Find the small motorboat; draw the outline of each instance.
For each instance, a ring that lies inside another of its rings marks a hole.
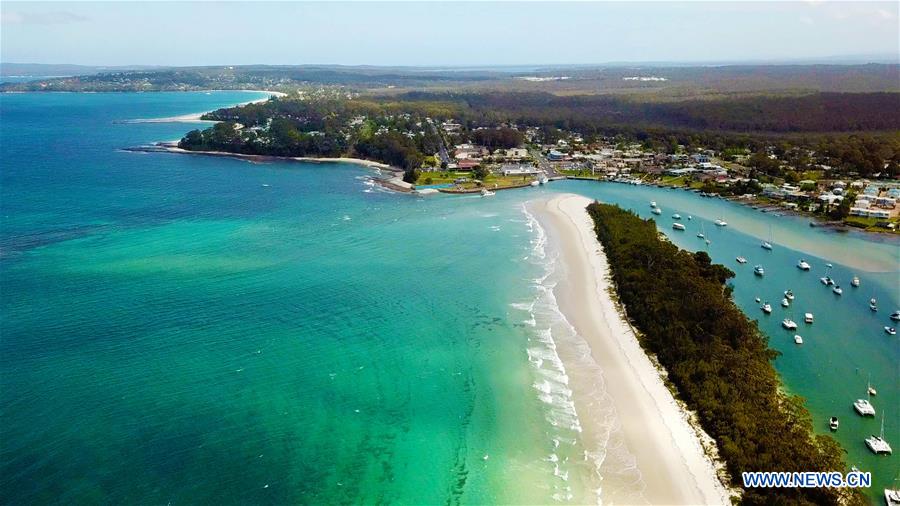
[[[859,287],[860,285],[860,279],[856,276],[854,276],[851,281],[851,286],[855,287]]]
[[[787,298],[783,298],[781,303],[782,307],[788,307],[790,306],[790,302]]]
[[[868,395],[873,396],[877,396],[877,390],[871,384],[867,384],[867,391]]]
[[[897,333],[896,329],[893,327],[885,326],[884,329],[885,333],[886,333],[889,335],[896,335]]]
[[[686,228],[683,224],[679,223],[673,223],[672,228],[675,230],[684,231]]]
[[[834,284],[834,282],[830,277],[826,276],[821,278],[820,277],[820,282],[825,285],[829,286]]]
[[[672,215],[672,219],[679,220],[682,218],[680,214],[675,213],[675,214]]]
[[[869,307],[871,311],[876,312],[878,308],[877,307],[877,302],[875,298],[871,298],[869,302]]]
[[[657,207],[657,203],[654,201],[650,201],[650,207],[655,208]]]
[[[755,301],[757,303],[761,302],[761,300],[758,296],[757,298],[756,296]]]
[[[767,301],[761,308],[762,311],[767,314],[771,314],[772,310],[772,308],[771,306]]]
[[[794,335],[794,342],[799,345],[799,344],[803,344],[803,338],[799,335]]]
[[[894,321],[900,321],[900,310],[896,311],[895,311],[890,315],[890,319]]]
[[[833,264],[829,263],[827,263],[826,266],[828,268],[832,268],[833,266]]]
[[[813,313],[805,313],[804,318],[805,323],[812,324],[814,321],[814,317]]]
[[[764,268],[760,265],[756,265],[754,268],[754,274],[757,276],[764,276],[765,272]]]
[[[805,261],[805,259],[801,259],[797,264],[797,268],[798,268],[805,271],[809,271],[811,268],[810,264]]]
[[[742,256],[738,256],[737,258],[736,256],[736,261],[741,264],[743,264],[747,263],[747,259],[746,258]]]
[[[793,301],[795,298],[793,291],[789,289],[784,292],[784,294],[785,298],[791,301]]]
[[[688,220],[692,220],[694,218],[690,215],[688,215],[687,218]]]
[[[652,213],[656,215],[661,215],[662,213],[662,211],[657,207],[655,208],[653,208]]]
[[[494,196],[495,194],[495,192],[490,191],[486,189],[482,189],[480,193],[482,198],[483,197]]]
[[[782,321],[782,325],[785,329],[792,330],[796,330],[797,328],[797,324],[792,320],[788,318],[786,318]]]
[[[835,285],[832,289],[832,292],[837,295],[842,295],[843,291],[841,287],[839,285]]]
[[[706,239],[705,242],[705,244],[709,245],[710,243],[711,245],[711,241],[708,239]]]
[[[837,417],[831,416],[829,422],[829,426],[832,431],[836,431],[838,429],[839,425],[839,421]]]
[[[761,243],[761,247],[764,249],[769,250],[773,250],[773,246],[768,242],[764,241]]]

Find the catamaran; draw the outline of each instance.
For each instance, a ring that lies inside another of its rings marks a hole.
[[[883,413],[881,429],[881,432],[879,436],[872,435],[864,440],[868,448],[875,454],[892,454],[892,449],[888,442],[884,438],[884,413]]]
[[[853,404],[854,408],[860,416],[875,416],[876,412],[874,407],[868,399],[857,399]]]
[[[805,259],[801,259],[796,266],[800,269],[805,271],[809,271],[811,268],[810,264],[805,261]]]
[[[834,283],[833,279],[827,276],[823,276],[825,277],[820,278],[820,280],[824,285],[829,286],[834,284]]]

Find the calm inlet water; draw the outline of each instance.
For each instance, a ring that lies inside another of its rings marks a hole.
[[[640,500],[640,478],[630,470],[627,449],[618,448],[612,412],[604,405],[602,375],[595,370],[597,401],[580,413],[573,404],[568,377],[594,370],[578,351],[581,344],[556,309],[550,288],[559,276],[541,230],[522,208],[526,200],[558,191],[576,192],[628,206],[649,217],[648,200],[657,200],[665,212],[660,226],[683,248],[704,248],[692,227],[705,222],[712,257],[736,270],[735,299],[785,353],[776,363],[789,389],[806,397],[820,431],[829,415],[842,417],[838,437],[853,464],[875,473],[877,493],[897,475],[896,458],[872,458],[861,442],[880,422],[857,419],[849,408],[870,375],[879,392],[873,403],[887,412],[887,439],[900,445],[898,421],[897,340],[882,333],[889,312],[899,307],[897,245],[813,230],[800,220],[778,219],[725,203],[674,191],[582,182],[555,183],[544,189],[500,193],[494,198],[440,196],[424,200],[383,192],[369,184],[367,171],[346,164],[251,163],[235,160],[119,151],[123,147],[179,137],[193,125],[126,121],[181,115],[259,98],[262,93],[210,93],[1,95],[2,229],[0,236],[0,456],[4,502],[123,503],[374,503],[596,502],[603,488],[625,490]],[[807,343],[798,348],[781,328],[780,292],[789,287],[797,294],[792,316],[814,311],[817,323],[800,331]],[[839,299],[817,282],[827,261],[846,288]],[[598,440],[587,440],[580,429],[587,418],[610,422]],[[671,234],[669,214],[695,215],[686,234]],[[758,295],[777,305],[772,316],[761,318],[752,299]],[[776,250],[767,254],[757,246],[773,222]],[[760,281],[749,274],[753,263],[764,263],[768,275]],[[814,264],[811,274],[793,268],[800,255]],[[881,310],[871,315],[866,301],[877,296]],[[732,226],[717,230],[710,221],[723,216]],[[863,279],[859,290],[848,287],[852,273]],[[737,253],[749,257],[749,265],[734,265]]]

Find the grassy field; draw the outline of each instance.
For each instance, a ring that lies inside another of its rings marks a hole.
[[[472,173],[468,172],[429,172],[422,173],[416,183],[416,185],[425,185],[452,184],[457,179],[467,177],[468,181],[459,185],[461,188],[470,189],[479,187],[478,183],[474,182]],[[535,178],[528,176],[507,176],[492,174],[485,178],[481,186],[489,189],[516,186],[529,183]]]

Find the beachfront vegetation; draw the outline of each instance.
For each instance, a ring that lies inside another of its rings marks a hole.
[[[608,257],[617,291],[630,319],[640,331],[640,345],[656,356],[665,369],[680,398],[697,413],[703,429],[714,438],[735,487],[741,487],[741,471],[831,471],[845,469],[839,446],[831,437],[814,433],[810,416],[801,398],[781,392],[779,377],[771,363],[778,353],[769,348],[767,339],[730,299],[731,291],[725,282],[735,274],[722,265],[712,264],[706,252],[689,253],[660,238],[655,223],[615,206],[593,203],[588,208],[598,237]],[[849,490],[820,488],[810,489],[755,488],[743,490],[742,504],[833,504],[841,502],[861,502],[861,496]]]

